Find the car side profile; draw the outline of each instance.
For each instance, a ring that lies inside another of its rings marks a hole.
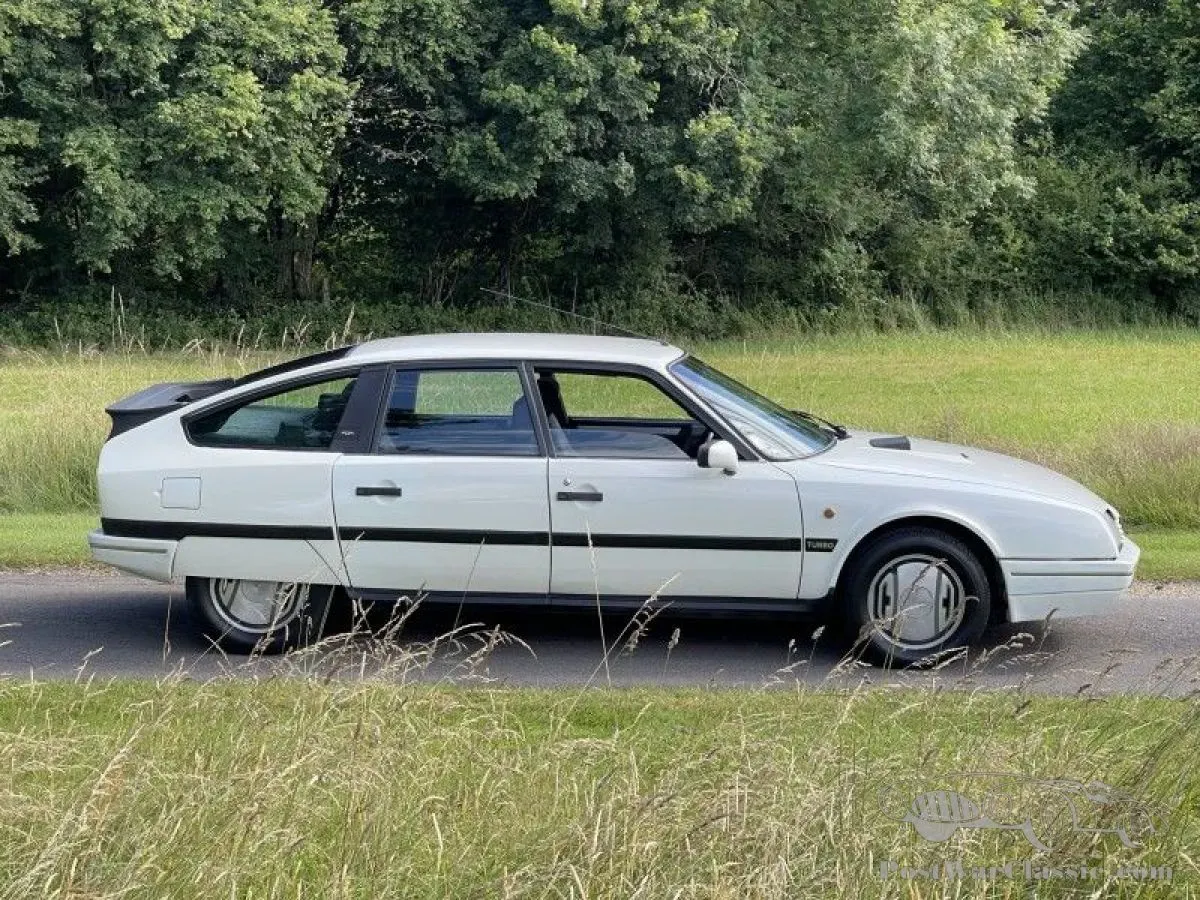
[[[348,597],[562,606],[640,607],[651,595],[681,611],[832,614],[880,657],[909,663],[977,640],[988,623],[1103,613],[1130,587],[1139,553],[1111,507],[1084,486],[1039,466],[985,451],[912,438],[850,431],[780,406],[670,344],[641,339],[544,334],[446,334],[383,339],[318,354],[234,380],[154,386],[108,407],[114,426],[98,460],[101,526],[88,537],[95,559],[160,582],[183,578],[194,616],[209,637],[232,649],[283,649],[318,637],[331,604]]]

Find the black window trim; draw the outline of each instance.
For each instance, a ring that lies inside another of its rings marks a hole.
[[[483,370],[518,370],[533,420],[539,455],[471,454],[507,458],[620,459],[652,459],[645,456],[618,457],[559,456],[554,450],[547,416],[536,388],[536,368],[543,367],[583,373],[601,372],[638,377],[651,382],[716,435],[734,446],[741,461],[760,461],[764,458],[746,442],[736,430],[663,373],[640,364],[553,358],[495,358],[464,357],[367,362],[328,369],[284,382],[275,382],[184,414],[179,418],[185,437],[190,445],[205,449],[262,450],[269,452],[321,452],[351,455],[396,456],[404,454],[380,453],[375,448],[389,399],[392,380],[396,371],[418,369]],[[196,443],[192,438],[188,426],[192,420],[223,409],[321,382],[359,376],[369,371],[383,372],[373,398],[357,385],[343,415],[344,422],[360,404],[375,404],[374,426],[355,437],[354,441],[338,446],[337,437],[330,448],[306,448],[215,446]],[[412,454],[416,457],[454,454]]]
[[[230,408],[248,405],[258,400],[324,382],[348,378],[358,379],[369,370],[378,370],[384,368],[376,364],[360,364],[326,370],[284,382],[274,382],[186,413],[180,417],[179,421],[185,438],[190,445],[204,450],[238,450],[247,451],[319,453],[347,453],[356,452],[356,447],[339,446],[337,433],[329,447],[279,447],[234,444],[216,445],[198,442],[192,436],[191,425],[195,420]],[[356,382],[355,388],[339,423],[339,427],[349,416],[353,408],[363,403],[369,403],[377,399],[368,395],[366,389],[360,390],[360,382]],[[360,441],[362,436],[358,434],[356,444]]]
[[[645,456],[597,456],[561,455],[556,453],[550,438],[549,422],[534,384],[537,368],[552,368],[557,371],[583,373],[600,372],[637,377],[649,381],[660,389],[682,408],[708,428],[717,438],[725,440],[735,447],[740,461],[759,461],[762,457],[730,426],[657,370],[633,363],[604,362],[541,358],[525,360],[529,376],[527,391],[532,389],[534,407],[537,411],[538,427],[542,430],[549,457],[565,459],[604,459],[651,460],[656,458]]]
[[[233,380],[231,387],[242,387],[253,383],[314,366],[345,359],[358,345],[352,344],[329,349],[289,360],[249,373]]]
[[[549,449],[548,436],[539,426],[539,409],[536,391],[532,387],[524,361],[515,359],[487,358],[459,358],[461,359],[407,360],[386,364],[387,371],[379,399],[378,408],[366,453],[378,457],[408,457],[412,458],[449,457],[472,457],[506,459],[547,459]],[[409,453],[381,451],[378,447],[378,439],[384,424],[393,382],[396,372],[413,370],[490,371],[513,371],[517,373],[533,424],[536,452],[515,454],[483,453]]]

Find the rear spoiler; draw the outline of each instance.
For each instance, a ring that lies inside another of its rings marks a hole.
[[[108,440],[154,419],[234,386],[234,379],[217,379],[208,381],[185,383],[166,383],[154,385],[110,404],[105,410],[113,421]]]

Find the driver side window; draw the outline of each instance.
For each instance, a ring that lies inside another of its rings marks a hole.
[[[649,378],[621,372],[571,370],[536,367],[538,394],[550,425],[551,443],[556,455],[563,457],[694,459],[709,430]]]
[[[563,397],[572,417],[578,419],[592,418],[670,421],[683,423],[691,418],[688,413],[651,381],[630,375],[563,372],[556,375]]]

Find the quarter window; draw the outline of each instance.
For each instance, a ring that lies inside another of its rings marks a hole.
[[[536,456],[539,451],[532,418],[517,369],[473,370],[430,369],[397,371],[393,377],[385,416],[376,441],[376,452],[450,455]]]
[[[330,449],[356,381],[356,377],[342,377],[316,383],[290,387],[273,394],[258,397],[190,420],[186,426],[189,438],[199,446],[277,449]]]

